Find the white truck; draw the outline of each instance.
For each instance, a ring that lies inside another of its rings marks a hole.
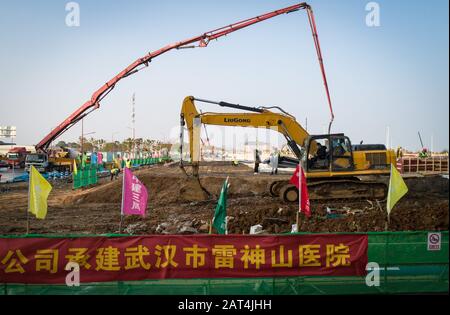
[[[66,171],[72,172],[73,166],[75,161],[73,158],[61,157],[50,157],[44,153],[36,153],[27,155],[25,162],[25,171],[29,172],[32,165],[40,172],[45,173],[43,172],[61,171],[65,172]]]

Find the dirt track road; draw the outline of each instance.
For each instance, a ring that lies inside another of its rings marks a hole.
[[[210,197],[201,189],[196,181],[188,178],[178,167],[157,166],[152,168],[140,170],[135,173],[145,184],[149,190],[148,216],[143,219],[136,217],[127,217],[124,221],[124,232],[134,234],[150,234],[159,233],[170,234],[199,232],[208,233],[207,223],[213,216],[219,192],[226,175],[230,176],[231,187],[228,200],[229,232],[239,234],[248,233],[251,225],[261,224],[268,233],[280,233],[289,232],[296,219],[297,204],[285,204],[267,194],[267,185],[274,178],[269,175],[254,175],[250,169],[244,166],[235,167],[229,166],[213,167],[202,167],[201,183],[210,192]],[[94,234],[115,233],[119,231],[121,188],[121,180],[111,182],[105,178],[101,185],[82,191],[72,191],[70,184],[56,185],[49,197],[48,217],[44,220],[30,219],[31,234]],[[448,180],[438,177],[430,178],[408,179],[409,194],[403,198],[391,214],[391,223],[388,230],[448,230]],[[301,219],[301,230],[313,232],[351,232],[384,231],[386,226],[386,211],[376,204],[364,201],[349,203],[312,203],[313,216],[309,219]],[[27,183],[14,185],[8,193],[0,193],[0,234],[5,235],[26,233]],[[344,217],[332,219],[326,217],[326,207],[348,209],[350,213]],[[290,178],[282,174],[279,178]]]

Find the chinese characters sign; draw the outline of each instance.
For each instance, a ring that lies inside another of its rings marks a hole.
[[[146,187],[139,181],[137,177],[133,175],[130,169],[126,168],[124,170],[123,182],[122,207],[122,215],[136,215],[145,216],[147,204],[148,195]]]
[[[368,239],[367,235],[327,235],[252,236],[239,235],[225,236],[208,235],[198,236],[152,236],[112,238],[104,237],[91,237],[71,239],[51,238],[0,239],[0,283],[17,283],[64,284],[67,273],[65,267],[68,262],[77,262],[80,267],[80,279],[82,283],[94,282],[127,281],[151,279],[186,278],[230,278],[325,275],[332,276],[354,276],[366,274]]]

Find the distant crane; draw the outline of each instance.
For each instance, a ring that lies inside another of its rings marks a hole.
[[[419,130],[418,134],[421,145],[421,148],[423,151],[424,147],[424,146],[420,132]]]

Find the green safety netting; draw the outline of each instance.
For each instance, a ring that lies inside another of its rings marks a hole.
[[[78,189],[92,185],[98,183],[98,177],[97,172],[101,172],[105,170],[104,165],[87,165],[84,167],[79,167],[77,174],[73,174],[73,188]],[[130,164],[134,167],[137,167],[145,165],[153,165],[169,160],[169,158],[149,158],[143,159],[132,159]],[[122,161],[122,168],[125,167],[125,163],[126,162]]]
[[[77,174],[73,174],[73,187],[74,189],[78,189],[92,185],[97,184],[98,180],[97,167],[97,165],[90,165],[83,168],[78,169]]]
[[[352,294],[444,293],[448,292],[449,269],[448,231],[442,232],[442,243],[440,251],[428,251],[427,244],[428,232],[423,231],[415,232],[369,232],[369,262],[377,262],[380,266],[380,286],[367,287],[365,277],[339,277],[313,276],[269,278],[213,279],[178,279],[123,282],[93,283],[83,284],[79,287],[68,287],[64,285],[42,285],[0,284],[0,295],[36,294],[41,295],[68,294],[104,294],[127,295],[139,294],[154,295],[265,295]],[[119,235],[107,235],[115,238]],[[28,237],[37,237],[35,234]],[[70,235],[66,237],[78,237]]]

